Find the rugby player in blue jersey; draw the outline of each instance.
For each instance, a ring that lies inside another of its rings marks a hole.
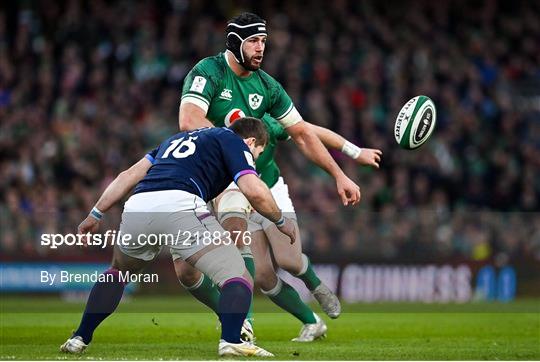
[[[124,205],[120,233],[131,236],[130,240],[115,246],[111,268],[104,272],[111,281],[103,282],[99,281],[93,286],[79,327],[61,347],[62,352],[79,353],[84,351],[92,339],[94,331],[104,319],[114,312],[121,299],[125,286],[120,277],[121,272],[137,273],[155,259],[164,245],[152,245],[139,243],[139,236],[152,234],[175,235],[181,232],[183,240],[187,236],[189,242],[174,240],[169,245],[171,251],[208,276],[220,287],[219,313],[222,329],[218,350],[219,356],[251,356],[268,357],[274,355],[251,343],[240,342],[241,328],[251,303],[253,283],[239,252],[227,233],[210,213],[206,206],[207,202],[216,198],[233,180],[258,212],[274,222],[280,231],[294,242],[296,237],[296,229],[292,221],[283,216],[267,186],[259,178],[254,167],[254,160],[264,150],[268,137],[264,124],[258,119],[247,117],[236,122],[229,128],[205,128],[177,134],[169,138],[129,169],[119,174],[103,193],[89,215],[79,226],[79,234],[94,233],[98,232],[101,216],[135,186],[133,194]],[[200,236],[209,232],[212,236],[212,242]]]

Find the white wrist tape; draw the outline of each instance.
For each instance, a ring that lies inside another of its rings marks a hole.
[[[346,141],[342,148],[342,152],[353,159],[355,159],[361,154],[362,150],[361,148],[348,141]]]
[[[103,212],[100,211],[97,207],[93,207],[89,215],[91,216],[97,220],[101,220],[103,216]]]

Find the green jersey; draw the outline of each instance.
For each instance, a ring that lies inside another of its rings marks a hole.
[[[249,116],[263,119],[270,135],[270,144],[257,162],[257,170],[266,184],[271,187],[279,176],[279,170],[273,158],[276,140],[286,139],[284,129],[300,121],[301,117],[295,108],[290,98],[281,85],[273,78],[262,70],[253,71],[248,77],[238,77],[228,65],[225,52],[214,56],[203,59],[190,71],[184,82],[182,93],[182,103],[187,102],[197,105],[206,112],[206,117],[217,127],[228,126],[239,117]]]
[[[280,171],[274,159],[276,145],[278,141],[287,140],[289,136],[283,127],[274,119],[268,115],[266,115],[261,119],[267,128],[269,136],[267,144],[263,153],[258,158],[256,162],[256,168],[262,180],[266,183],[268,187],[272,187],[277,182],[280,175]]]

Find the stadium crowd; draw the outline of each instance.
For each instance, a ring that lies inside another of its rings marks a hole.
[[[296,2],[264,0],[250,8],[249,2],[172,0],[158,2],[69,0],[0,4],[0,252],[5,255],[45,255],[51,251],[38,245],[40,233],[73,233],[104,187],[121,171],[137,160],[166,136],[176,131],[179,100],[183,78],[198,60],[223,50],[225,21],[242,10],[255,11],[268,20],[269,36],[263,69],[281,82],[306,120],[332,129],[361,146],[383,149],[381,170],[363,169],[339,153],[333,153],[348,175],[362,187],[362,205],[355,209],[340,207],[332,179],[307,161],[290,141],[278,151],[278,160],[298,212],[307,250],[312,255],[342,254],[376,258],[439,256],[483,260],[501,254],[511,257],[534,255],[540,260],[540,129],[538,99],[540,92],[540,3],[524,1],[448,1],[362,2],[345,0]],[[435,135],[419,151],[400,150],[394,140],[393,125],[399,108],[416,94],[430,95],[439,109]],[[115,229],[121,209],[114,209],[106,227]]]

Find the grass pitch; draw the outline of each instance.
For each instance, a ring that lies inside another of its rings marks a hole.
[[[540,359],[540,300],[523,300],[508,304],[427,305],[423,304],[371,304],[345,305],[343,315],[337,320],[325,319],[329,327],[328,338],[313,343],[301,344],[289,342],[300,330],[300,323],[291,316],[282,312],[267,300],[262,298],[255,301],[255,328],[258,344],[276,354],[276,359],[299,360],[464,360],[511,360]],[[57,350],[78,324],[85,303],[68,303],[52,297],[3,296],[1,300],[0,345],[0,359],[45,360],[49,359],[112,360],[124,359],[135,360],[180,359],[216,359],[219,333],[215,316],[189,297],[136,297],[129,301],[123,301],[118,310],[99,327],[90,346],[83,356],[64,355]]]

